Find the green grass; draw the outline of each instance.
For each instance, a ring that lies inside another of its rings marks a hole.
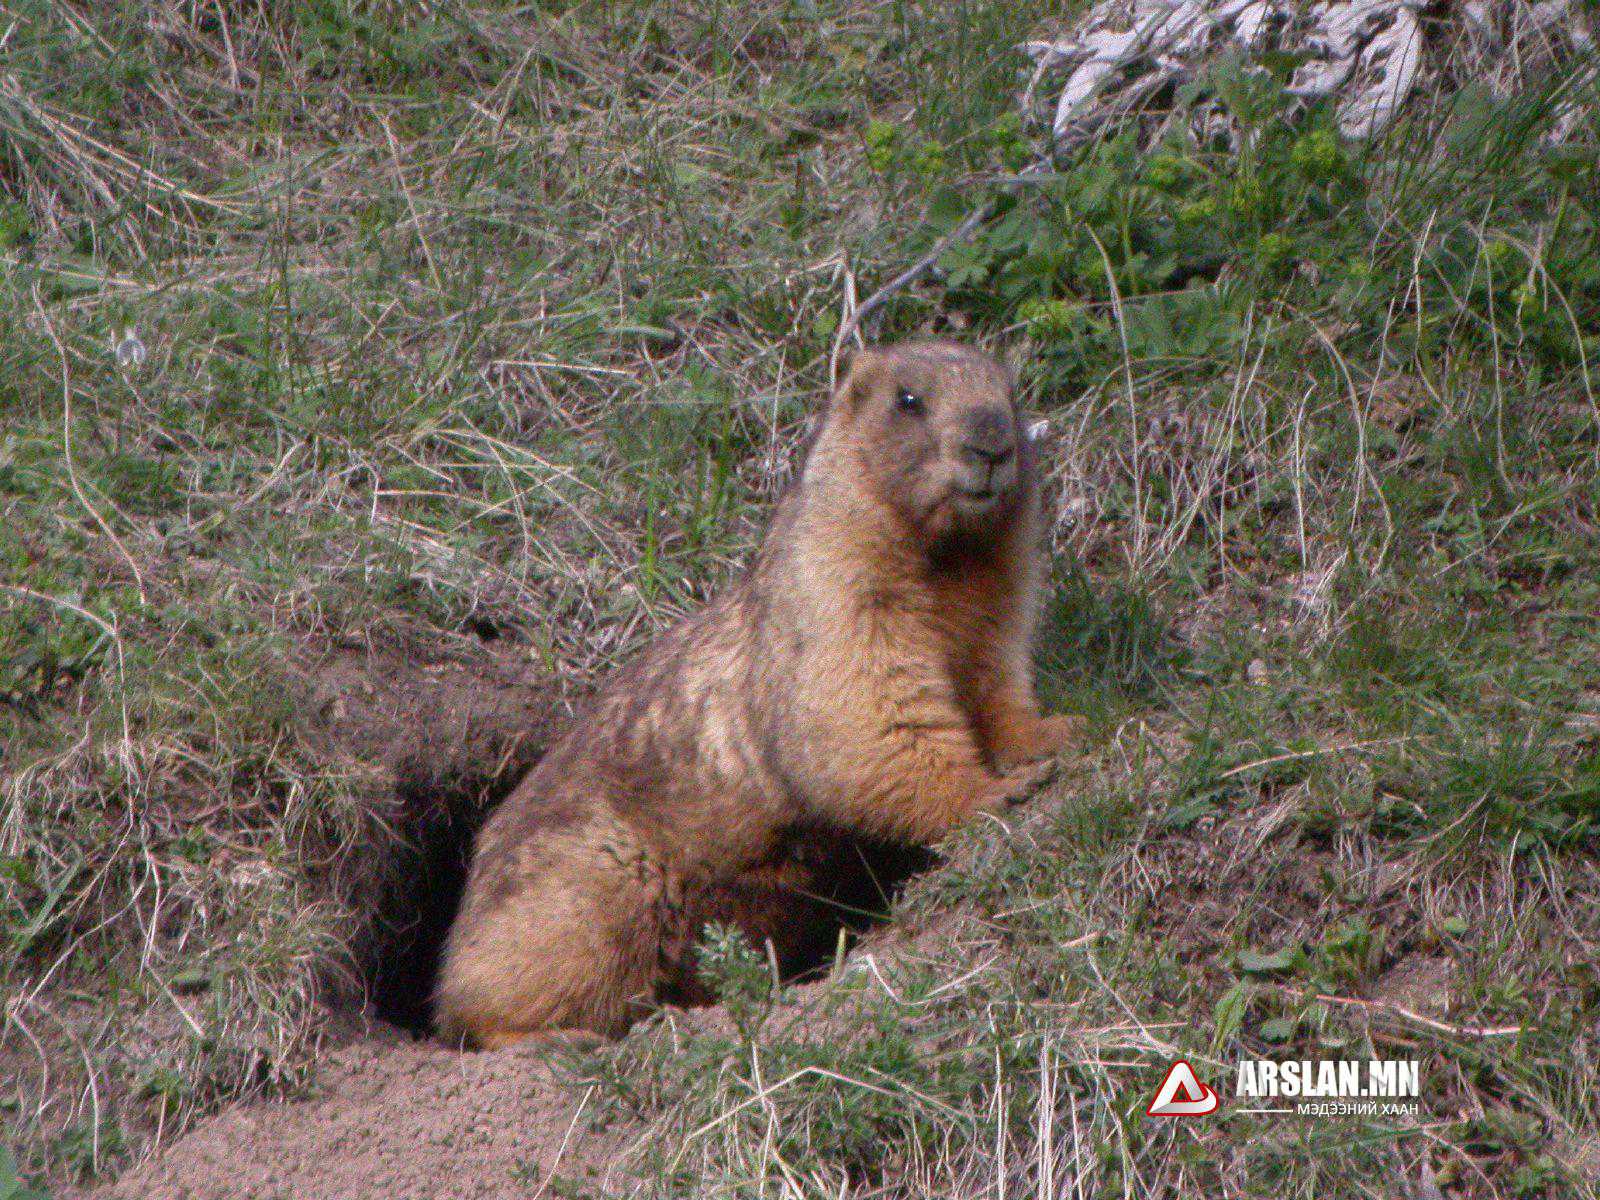
[[[1468,88],[1362,150],[1330,138],[1325,112],[1290,121],[1275,78],[1224,68],[1206,86],[1253,134],[1246,151],[1111,137],[1024,190],[990,182],[1034,153],[1012,110],[1020,42],[1047,5],[834,3],[397,6],[360,0],[178,6],[158,31],[144,5],[26,2],[10,6],[0,105],[0,1053],[0,1120],[27,1176],[106,1176],[235,1097],[302,1090],[334,1000],[366,969],[371,869],[396,843],[369,761],[328,752],[305,663],[329,647],[387,647],[427,665],[485,651],[546,669],[574,693],[728,578],[748,553],[825,379],[847,283],[864,297],[985,198],[997,215],[884,310],[883,336],[952,328],[1018,353],[1029,402],[1047,416],[1054,576],[1040,659],[1042,693],[1091,716],[1097,742],[1082,771],[1012,837],[978,828],[902,904],[904,922],[955,931],[849,967],[824,991],[770,996],[738,944],[718,944],[731,1022],[686,1039],[655,1026],[585,1063],[621,1117],[653,1121],[662,1194],[1008,1195],[1220,1194],[1359,1197],[1432,1178],[1448,1195],[1596,1194],[1594,849],[1600,812],[1600,507],[1594,116],[1560,149],[1541,141],[1567,77],[1501,100]],[[1232,1116],[1195,1134],[1142,1114],[1174,1051],[1222,1088],[1240,1055],[1422,1057],[1425,1111],[1416,1121],[1281,1122]],[[113,348],[133,329],[149,357],[120,367]],[[1435,982],[1433,1001],[1399,988],[1414,968]]]

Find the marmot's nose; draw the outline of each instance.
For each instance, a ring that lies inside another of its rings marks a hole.
[[[1006,462],[1016,450],[1010,414],[990,409],[984,409],[972,415],[962,447],[963,454],[979,465],[994,467]]]

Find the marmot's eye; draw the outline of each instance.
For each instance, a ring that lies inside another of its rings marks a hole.
[[[900,411],[916,415],[922,414],[925,409],[925,403],[922,397],[908,390],[902,389],[896,396],[896,408]]]

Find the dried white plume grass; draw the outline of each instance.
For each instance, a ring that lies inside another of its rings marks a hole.
[[[1594,14],[1576,0],[1483,0],[1457,5],[1430,5],[1419,0],[1327,0],[1309,5],[1283,0],[1101,0],[1061,36],[1029,42],[1023,47],[1035,64],[1024,95],[1024,107],[1048,120],[1054,145],[1065,150],[1082,143],[1109,122],[1147,113],[1166,118],[1157,97],[1192,78],[1221,55],[1240,55],[1250,62],[1270,51],[1310,54],[1294,73],[1288,91],[1306,103],[1333,96],[1341,132],[1350,137],[1370,137],[1389,127],[1409,99],[1434,78],[1458,85],[1465,78],[1482,80],[1500,95],[1511,91],[1527,80],[1592,52]],[[1164,119],[1150,122],[1156,132],[1165,127]]]

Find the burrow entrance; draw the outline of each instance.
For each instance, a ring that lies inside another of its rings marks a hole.
[[[454,920],[465,885],[475,836],[494,805],[508,795],[516,779],[471,775],[444,782],[401,781],[396,789],[400,841],[376,891],[374,917],[364,961],[366,998],[372,1015],[419,1038],[431,1028],[431,998],[438,972],[443,943]]]
[[[521,772],[469,775],[446,782],[402,782],[396,787],[402,842],[377,892],[364,980],[370,1014],[419,1038],[431,1031],[431,999],[440,966],[441,951],[464,891],[474,838],[492,808],[511,792]],[[807,978],[824,972],[835,961],[841,934],[852,939],[883,921],[903,884],[937,860],[932,851],[824,834],[805,835],[813,880],[803,892],[784,897],[774,947],[784,981]],[[687,1005],[711,1002],[711,994],[690,980],[668,987],[664,1000]]]

